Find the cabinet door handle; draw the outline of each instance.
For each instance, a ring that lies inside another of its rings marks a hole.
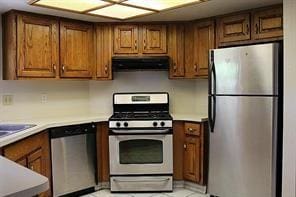
[[[175,62],[173,65],[173,69],[175,73],[177,71],[177,67]]]
[[[194,66],[194,71],[197,72],[197,69],[198,67],[196,63]]]
[[[196,130],[192,128],[188,128],[188,130],[191,134],[192,133]]]
[[[260,33],[259,32],[259,27],[257,23],[256,24],[255,26],[256,30],[256,34]]]
[[[144,48],[146,51],[146,40],[144,39],[143,43],[144,41]]]
[[[137,40],[135,40],[135,50],[137,50]]]
[[[183,146],[185,150],[187,149],[187,145],[185,143]]]
[[[62,66],[62,72],[66,71],[65,70],[65,66],[63,64]]]
[[[56,66],[57,65],[53,64],[53,71],[56,72]]]
[[[249,24],[247,24],[246,27],[246,33],[248,36],[249,32]]]
[[[104,70],[106,75],[108,72],[108,65],[105,65]]]

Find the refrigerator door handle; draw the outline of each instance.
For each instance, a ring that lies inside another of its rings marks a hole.
[[[208,106],[209,122],[209,128],[212,133],[214,132],[214,128],[216,120],[216,96],[209,96],[208,98],[209,108]]]
[[[214,59],[214,50],[211,50],[210,53],[210,63],[209,68],[210,66],[209,71],[209,95],[215,95],[216,93],[216,73]]]

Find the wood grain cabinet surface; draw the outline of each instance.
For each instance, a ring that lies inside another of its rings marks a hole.
[[[61,59],[61,70],[60,68],[61,77],[72,78],[92,78],[92,73],[94,66],[94,41],[93,26],[94,25],[82,22],[64,21],[60,21],[60,43],[61,53],[60,52]]]
[[[143,48],[142,49],[143,54],[163,54],[167,53],[167,36],[166,38],[167,32],[167,26],[165,25],[143,25],[142,30],[142,35],[143,39],[142,44]]]
[[[111,80],[112,78],[112,29],[111,25],[96,25],[95,32],[96,44],[95,42],[96,52],[96,77],[97,79],[106,80]]]
[[[17,60],[18,64],[17,75],[20,77],[55,77],[59,63],[59,46],[58,25],[58,21],[53,19],[23,15],[17,15]]]
[[[170,78],[184,78],[185,76],[185,48],[185,25],[181,24],[171,24],[169,25],[168,26],[168,33],[167,37],[168,41],[168,54],[170,57]]]
[[[174,180],[184,180],[193,182],[202,185],[206,184],[206,160],[205,158],[206,152],[205,148],[206,142],[205,134],[206,130],[206,123],[202,123],[178,121],[174,121],[173,127],[174,131]]]
[[[257,40],[260,39],[265,39],[270,38],[279,37],[283,36],[283,10],[282,6],[277,6],[277,7],[266,9],[264,9],[253,12],[253,31],[252,36],[253,34],[253,39]]]
[[[138,43],[138,26],[136,25],[115,25],[114,28],[114,54],[137,54],[139,50]]]
[[[229,16],[222,17],[217,19],[217,30],[218,34],[217,36],[219,43],[231,42],[238,41],[250,40],[251,39],[250,20],[250,14],[248,13],[244,13],[240,14],[237,14]]]
[[[9,145],[5,146],[3,149],[3,156],[9,159],[18,163],[23,166],[28,168],[49,178],[49,182],[51,179],[51,170],[50,151],[49,140],[48,131],[43,132],[35,135]],[[46,191],[38,196],[51,196],[51,190]]]

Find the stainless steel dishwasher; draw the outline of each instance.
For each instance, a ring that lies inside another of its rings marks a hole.
[[[51,146],[52,168],[53,196],[78,195],[93,191],[96,184],[96,124],[84,124],[82,125],[77,125],[62,127],[53,128],[50,130]]]

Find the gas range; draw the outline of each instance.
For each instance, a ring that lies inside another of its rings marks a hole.
[[[173,145],[172,118],[169,112],[169,97],[168,93],[116,93],[113,97],[113,114],[109,119],[109,147],[110,169],[110,180],[111,192],[130,192],[172,191],[173,175]]]

